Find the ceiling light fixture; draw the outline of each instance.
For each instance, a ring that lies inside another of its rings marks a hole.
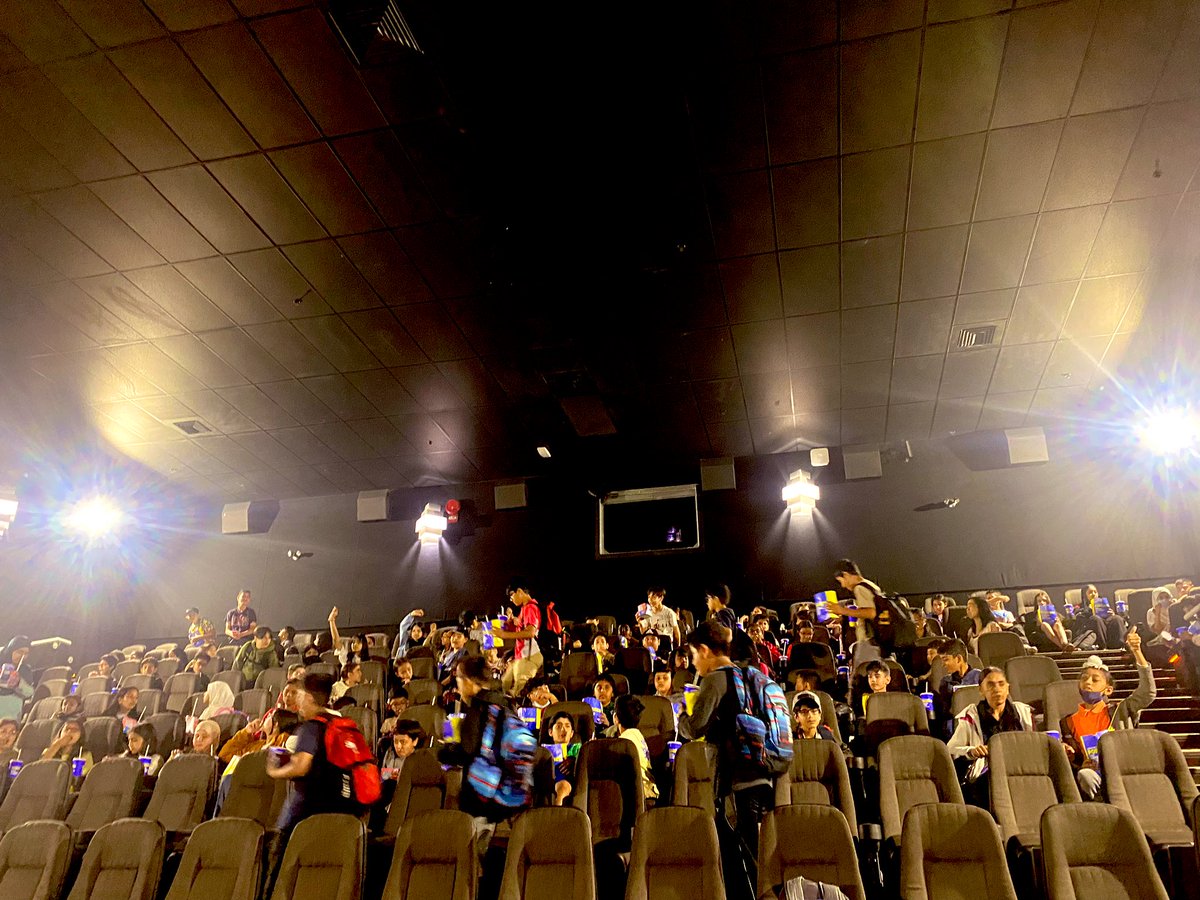
[[[18,502],[15,489],[10,487],[0,488],[0,540],[6,535],[14,520],[18,509]]]
[[[64,523],[68,528],[78,533],[89,541],[95,541],[117,530],[125,520],[125,515],[111,499],[101,496],[93,496],[77,503],[65,514]]]
[[[543,458],[547,459],[551,458],[551,453],[550,449],[546,446],[538,446],[536,449],[539,456]]]
[[[1138,427],[1137,436],[1142,447],[1152,455],[1165,458],[1178,457],[1196,453],[1200,446],[1200,415],[1188,407],[1174,407],[1160,406],[1149,411]]]
[[[415,531],[421,543],[436,543],[442,536],[448,525],[447,518],[442,513],[442,505],[435,503],[427,503],[422,514],[416,522]]]
[[[782,498],[793,515],[800,514],[811,514],[815,509],[817,500],[821,497],[819,487],[812,483],[807,473],[802,469],[798,469],[789,475],[789,480],[782,490]]]

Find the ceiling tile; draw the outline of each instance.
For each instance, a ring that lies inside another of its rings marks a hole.
[[[985,140],[985,134],[975,134],[951,139],[915,144],[909,203],[908,228],[917,229],[968,222],[971,218],[981,169]]]
[[[381,306],[380,301],[362,276],[333,240],[324,240],[289,246],[281,249],[327,302],[332,309],[339,312]]]
[[[836,158],[773,169],[771,174],[774,191],[777,239],[780,248],[791,248],[830,243],[839,239],[838,167]],[[772,237],[768,218],[765,232],[759,225],[754,243],[758,249],[770,249]],[[740,217],[757,212],[756,208],[736,208],[729,214],[738,217],[738,229],[749,227]],[[763,212],[770,210],[770,196],[764,196]],[[723,253],[720,231],[718,230],[718,253]],[[758,177],[758,173],[749,173],[741,178]],[[746,252],[735,247],[731,247],[732,252]]]
[[[1140,274],[1087,279],[1081,282],[1063,329],[1062,337],[1078,339],[1111,335],[1117,331],[1124,315],[1137,291],[1142,279]]]
[[[989,393],[985,399],[978,426],[978,430],[1002,429],[1020,427],[1024,424],[1028,409],[1034,395],[1034,390],[1008,393]]]
[[[841,141],[843,153],[902,144],[911,139],[916,95],[921,39],[920,31],[912,31],[844,45],[841,57]]]
[[[869,444],[883,441],[886,433],[887,406],[878,407],[843,409],[841,413],[841,441],[845,444]]]
[[[416,412],[420,411],[420,406],[388,370],[380,370],[348,373],[346,377],[355,387],[364,396],[383,414],[389,416]]]
[[[734,457],[754,454],[754,445],[751,436],[748,422],[742,420],[736,421],[706,423],[706,429],[713,452],[716,454]]]
[[[165,392],[173,394],[204,389],[205,386],[159,349],[148,343],[126,345],[110,349],[107,353],[114,366],[119,370],[126,371],[142,376],[152,382]]]
[[[953,297],[901,303],[897,322],[895,356],[919,356],[935,353],[945,353],[948,345],[950,328],[953,317],[955,302]]]
[[[1170,2],[1127,3],[1120,0],[1104,0],[1097,18],[1071,108],[1073,114],[1128,107],[1148,101],[1176,36],[1185,4]]]
[[[499,409],[504,402],[504,393],[487,363],[476,358],[439,362],[437,368],[460,397],[472,408],[489,407],[494,411]]]
[[[40,285],[48,282],[61,281],[62,275],[26,248],[0,232],[0,263],[6,276],[11,282],[21,285]]]
[[[168,0],[143,0],[166,26],[170,31],[187,31],[227,22],[236,17],[236,13],[226,0]]]
[[[198,335],[203,342],[227,363],[231,365],[252,381],[257,383],[282,380],[290,377],[288,371],[271,357],[241,329],[230,328]]]
[[[79,279],[76,284],[115,315],[127,322],[146,338],[155,338],[181,334],[186,330],[150,298],[118,272],[86,279]]]
[[[910,150],[906,146],[842,157],[842,237],[846,240],[903,231],[905,222],[905,211],[909,180]]]
[[[303,379],[302,384],[331,409],[335,411],[339,417],[345,420],[378,417],[380,413],[355,388],[343,375],[330,375]]]
[[[276,247],[246,253],[230,255],[227,259],[250,285],[265,297],[281,315],[287,318],[300,318],[330,314],[332,310],[325,301]]]
[[[338,487],[313,467],[309,466],[281,469],[279,473],[296,485],[306,496],[315,497],[339,493]]]
[[[764,61],[762,72],[766,110],[768,143],[772,166],[837,155],[837,56],[833,46]]]
[[[793,437],[789,448],[802,450],[825,446],[835,446],[841,442],[841,416],[839,410],[820,410],[822,411],[800,412],[795,416],[795,424],[791,433]]]
[[[1067,120],[1049,181],[1045,199],[1045,208],[1053,209],[1108,202],[1112,197],[1143,117],[1142,109],[1126,109],[1086,116],[1072,117]]]
[[[234,324],[220,309],[201,293],[172,266],[158,266],[126,272],[125,277],[153,300],[173,318],[190,331],[197,332],[227,327]]]
[[[704,169],[713,172],[760,168],[766,163],[763,127],[763,104],[758,66],[743,63],[700,73],[702,78],[688,89],[688,110],[692,119],[698,156]]]
[[[1067,339],[1058,341],[1051,352],[1040,387],[1044,389],[1051,388],[1079,386],[1084,387],[1092,380],[1107,347],[1109,336],[1075,339]]]
[[[923,11],[919,5],[905,0],[842,0],[839,6],[841,40],[853,40],[896,31],[918,28],[922,25]]]
[[[721,257],[737,256],[770,251],[775,247],[775,236],[771,228],[772,205],[770,175],[765,170],[712,177],[708,182],[707,203],[711,218],[717,254]],[[804,194],[788,193],[788,186],[799,177],[799,173],[809,171],[804,167],[791,167],[774,172],[777,211],[781,217],[779,243],[787,246],[782,227],[790,208]],[[834,208],[836,212],[836,179],[832,184]],[[828,161],[823,167],[829,171],[833,166]]]
[[[251,453],[239,445],[230,437],[219,435],[212,435],[203,437],[203,449],[213,457],[226,465],[241,479],[245,477],[243,473],[262,468],[263,464]]]
[[[293,322],[294,327],[315,346],[319,348],[324,356],[341,372],[375,369],[381,364],[355,335],[347,324],[339,316],[322,316],[322,317],[298,319]]]
[[[788,356],[785,332],[782,321],[778,319],[733,326],[732,331],[739,372],[743,377],[749,374],[757,374],[784,371],[788,368]]]
[[[306,428],[296,427],[269,432],[272,436],[290,451],[311,465],[335,462],[340,459],[336,453]]]
[[[1168,223],[1177,199],[1173,197],[1155,197],[1110,204],[1085,271],[1088,276],[1129,273],[1142,270],[1147,266],[1152,252]]]
[[[110,265],[121,270],[161,264],[164,259],[91,192],[86,187],[79,186],[37,195],[35,199],[42,208],[75,234]]]
[[[892,358],[896,333],[897,304],[841,311],[841,356],[844,363],[877,359]]]
[[[775,253],[724,261],[720,265],[721,278],[724,289],[728,314],[730,323],[747,322],[780,318],[782,311],[779,277]]]
[[[200,159],[213,159],[256,150],[254,143],[173,40],[163,39],[109,52],[110,59],[171,128]]]
[[[387,367],[412,365],[426,362],[427,358],[389,310],[375,309],[344,315],[344,320],[380,361]]]
[[[464,296],[484,291],[484,281],[476,269],[474,259],[486,252],[485,245],[489,239],[484,237],[478,219],[461,219],[454,221],[434,221],[419,225],[394,230],[396,237],[436,296],[444,299]]]
[[[1115,200],[1179,193],[1187,188],[1200,161],[1200,100],[1186,100],[1149,107],[1114,195]]]
[[[376,131],[341,139],[334,143],[335,150],[377,211],[389,226],[394,227],[428,221],[436,217],[437,210],[399,141],[391,131]]]
[[[897,303],[899,292],[902,246],[902,235],[890,236],[843,243],[841,250],[842,278],[841,293],[841,304],[843,309]]]
[[[692,383],[692,390],[702,419],[707,423],[740,421],[746,419],[746,408],[739,378]]]
[[[738,373],[731,335],[728,328],[714,328],[688,332],[682,335],[681,349],[687,364],[687,373],[691,380],[701,380],[736,377]]]
[[[917,139],[926,140],[982,131],[988,127],[1009,23],[1005,17],[988,17],[940,27],[931,27],[926,31],[921,72],[921,84],[917,118]]]
[[[0,6],[0,32],[15,44],[34,64],[90,52],[94,48],[87,36],[57,4],[47,4],[38,0],[10,0]]]
[[[248,326],[245,330],[253,338],[296,377],[300,378],[334,373],[334,367],[315,347],[298,332],[292,323],[284,322]]]
[[[280,316],[274,307],[222,257],[178,263],[176,267],[183,276],[208,297],[238,324],[250,324],[277,320]]]
[[[786,4],[763,4],[757,8],[759,33],[756,37],[761,52],[768,55],[786,53],[819,45],[832,43],[837,38],[837,21],[834,2],[830,0],[810,0],[806,7],[813,14],[804,16],[795,16],[793,8]],[[739,34],[729,44],[743,40]]]
[[[1016,291],[1012,289],[958,295],[954,319],[954,323],[983,323],[1006,319],[1010,316],[1014,306]]]
[[[392,373],[400,382],[408,393],[425,411],[432,412],[464,408],[468,405],[464,399],[433,364],[392,368]]]
[[[1001,394],[1020,391],[1031,391],[1036,389],[1042,377],[1047,361],[1054,346],[1053,342],[1004,346],[1000,351],[998,361],[988,390],[990,394]]]
[[[841,369],[837,366],[810,368],[796,373],[791,384],[793,406],[797,413],[808,413],[839,409],[841,401]],[[747,395],[747,406],[751,418],[755,418],[755,408]]]
[[[325,231],[263,154],[209,163],[209,170],[242,207],[275,243],[280,244],[319,239],[325,236]]]
[[[263,147],[273,147],[316,139],[319,133],[281,76],[243,24],[238,23],[185,35],[180,40],[181,45],[205,77],[245,127]]]
[[[911,231],[907,234],[904,250],[904,265],[900,296],[904,300],[949,296],[957,292],[962,271],[968,234],[968,225],[922,231]]]
[[[387,305],[399,306],[431,300],[433,295],[406,251],[397,242],[390,232],[381,231],[339,238],[338,244],[349,259]]]
[[[375,488],[401,487],[408,486],[410,482],[406,476],[398,471],[397,467],[387,459],[379,458],[375,459],[354,461],[353,465]]]
[[[59,282],[37,287],[33,292],[51,313],[73,326],[89,338],[101,344],[110,344],[136,340],[140,337],[133,328],[107,310],[71,282]]]
[[[141,175],[117,180],[89,184],[88,188],[129,225],[145,241],[169,261],[175,262],[215,255],[216,251]]]
[[[997,359],[999,347],[951,353],[947,356],[939,390],[939,399],[969,397],[982,395],[987,391]]]
[[[6,139],[0,143],[0,164],[3,168],[0,182],[4,194],[11,195],[27,191],[49,190],[74,185],[76,178],[15,122],[4,113],[0,113],[0,126]]]
[[[77,237],[28,198],[0,199],[0,229],[68,277],[84,277],[113,271],[112,267],[98,256]]]
[[[890,405],[888,409],[886,440],[890,441],[909,440],[923,440],[929,437],[936,402],[932,401]]]
[[[107,58],[99,53],[50,65],[45,68],[46,75],[110,142],[136,167],[142,171],[190,163],[195,159],[186,146],[168,127]]]
[[[1004,345],[1031,343],[1057,339],[1077,290],[1077,282],[1025,286],[1018,291],[1016,301],[1003,338]]]
[[[189,334],[163,338],[153,341],[154,345],[189,373],[211,388],[227,387],[246,383],[245,379],[203,344],[197,337]]]
[[[1028,216],[975,223],[972,227],[961,287],[965,293],[1000,289],[1017,285],[1024,267],[1037,217]]]
[[[1034,395],[1026,421],[1027,425],[1037,424],[1052,425],[1059,419],[1074,418],[1085,396],[1085,386],[1079,386],[1038,390]]]
[[[397,457],[411,455],[416,451],[412,445],[387,418],[359,419],[349,423],[353,430],[374,449],[380,457]]]
[[[337,412],[328,406],[314,395],[305,384],[295,380],[288,380],[261,384],[259,389],[298,422],[304,425],[313,425],[336,421],[340,418]]]
[[[216,393],[223,399],[234,406],[238,411],[252,420],[259,428],[266,429],[284,428],[296,425],[297,421],[291,415],[255,386],[245,385],[219,389]]]
[[[251,24],[254,32],[324,133],[328,136],[382,126],[385,122],[350,61],[318,10],[313,9],[257,20]]]
[[[1063,123],[1059,120],[1014,128],[990,131],[975,214],[975,219],[995,219],[1037,211],[1041,206]]]
[[[486,426],[476,414],[469,410],[445,410],[433,414],[435,421],[455,445],[464,451],[486,447],[496,447],[501,445],[500,433]]]
[[[1104,205],[1046,212],[1040,218],[1023,278],[1023,283],[1035,283],[1070,280],[1081,276],[1105,212]]]
[[[415,447],[423,454],[447,450],[455,449],[453,444],[430,415],[422,412],[389,417],[390,420],[409,441]]]
[[[832,312],[826,314],[792,317],[785,319],[785,327],[789,356],[789,368],[793,371],[823,366],[837,366],[841,358],[841,313]]]
[[[1012,5],[1011,0],[929,0],[926,12],[926,18],[929,23],[946,22],[1008,10]]]
[[[935,437],[970,432],[976,429],[979,419],[984,398],[981,396],[972,398],[942,399],[937,402],[933,423],[931,427],[931,435]]]
[[[837,243],[779,253],[780,278],[782,285],[784,315],[791,316],[833,311],[839,308],[840,277],[839,266],[839,248]]]
[[[841,406],[843,410],[860,408],[885,406],[888,401],[892,371],[892,361],[889,359],[856,363],[842,366],[841,379]]]
[[[271,435],[261,431],[257,431],[238,435],[233,437],[234,442],[251,453],[268,466],[273,468],[288,467],[300,467],[304,462]]]
[[[135,402],[142,410],[164,423],[176,420],[186,419],[195,417],[198,413],[176,397],[163,396],[140,398]]]
[[[471,349],[453,321],[438,302],[404,306],[395,310],[396,315],[420,348],[435,362],[466,358],[472,355]]]
[[[1184,17],[1176,34],[1173,46],[1154,93],[1154,100],[1171,100],[1197,96],[1200,92],[1200,84],[1194,76],[1196,71],[1200,70],[1200,5],[1186,4],[1184,8]]]
[[[940,354],[933,355],[896,358],[892,366],[889,401],[892,405],[934,400],[937,396],[942,374],[945,355]],[[931,407],[929,414],[931,419],[932,413]]]
[[[382,227],[382,223],[365,197],[327,143],[317,142],[270,153],[271,160],[321,223],[333,235],[352,234]]]
[[[995,128],[1059,118],[1067,114],[1082,65],[1099,0],[1071,0],[1066,3],[1020,11],[1013,13],[991,126]]]
[[[182,213],[201,234],[223,253],[251,250],[269,246],[270,242],[254,223],[237,205],[203,166],[196,165],[150,174],[149,179],[156,189]]]

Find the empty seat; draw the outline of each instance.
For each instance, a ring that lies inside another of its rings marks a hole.
[[[375,747],[379,734],[378,717],[376,711],[372,708],[360,706],[351,706],[339,710],[340,714],[354,721],[370,747]]]
[[[396,788],[389,809],[384,829],[385,834],[395,838],[405,822],[421,813],[442,808],[445,803],[447,789],[446,772],[442,769],[435,752],[429,748],[415,751],[406,761],[397,779]]]
[[[36,702],[47,697],[61,697],[67,695],[69,688],[69,682],[65,679],[50,679],[39,684],[35,689],[31,699]]]
[[[433,703],[441,694],[441,687],[435,679],[419,679],[413,678],[407,687],[410,703],[413,705]],[[311,665],[308,669],[311,673]]]
[[[777,807],[764,818],[760,832],[757,897],[772,896],[771,891],[793,878],[800,876],[819,882],[836,885],[853,900],[865,900],[852,831],[841,811],[829,806],[805,804]]]
[[[1151,843],[1156,846],[1190,846],[1193,842],[1191,817],[1198,790],[1182,751],[1173,735],[1150,729],[1128,729],[1107,732],[1100,738],[1099,755],[1105,792],[1108,802],[1132,814]]]
[[[1149,848],[1133,815],[1115,806],[1098,803],[1079,803],[1050,807],[1042,814],[1041,835],[1047,897],[1051,900],[1092,900],[1096,898],[1127,898],[1131,900],[1167,900],[1168,894],[1156,870]]]
[[[85,836],[116,820],[132,815],[143,781],[144,770],[138,759],[114,758],[105,760],[93,766],[85,778],[77,798],[66,819],[67,824],[77,835]]]
[[[33,821],[4,830],[0,843],[0,897],[24,900],[58,900],[67,871],[71,849],[70,831],[64,823],[48,821]]]
[[[639,756],[632,741],[617,739],[595,739],[582,744],[576,768],[576,783],[572,798],[572,805],[585,812],[591,821],[593,843],[614,840],[618,851],[628,850],[634,824],[645,806]]]
[[[111,691],[111,681],[107,676],[97,675],[92,675],[87,677],[83,677],[79,680],[76,695],[82,698],[97,693],[106,695],[110,695]]]
[[[207,809],[216,789],[217,773],[217,758],[205,754],[193,753],[179,756],[165,763],[159,771],[152,796],[144,817],[158,822],[167,833],[188,833],[204,820]]]
[[[561,667],[560,680],[566,689],[568,698],[573,700],[577,700],[584,696],[589,686],[599,674],[595,653],[585,650],[567,654],[563,659]]]
[[[150,717],[145,721],[155,730],[159,755],[165,759],[175,750],[183,746],[186,739],[186,724],[182,716],[174,712],[164,712]]]
[[[164,657],[160,660],[157,673],[159,678],[164,681],[179,670],[182,664],[178,658],[172,655]]]
[[[1077,680],[1064,680],[1046,684],[1043,688],[1043,700],[1044,718],[1043,730],[1061,731],[1061,723],[1063,718],[1074,713],[1081,703]]]
[[[818,804],[836,807],[844,815],[852,833],[857,834],[857,821],[848,769],[841,748],[832,742],[823,740],[798,740],[793,743],[793,759],[788,772],[776,780],[776,806],[794,804]]]
[[[70,764],[60,760],[42,760],[24,765],[6,793],[0,809],[0,834],[29,821],[61,819],[70,779]]]
[[[220,812],[221,817],[251,819],[268,829],[274,827],[287,792],[287,780],[269,778],[266,770],[268,751],[264,749],[241,757],[229,778],[230,782]]]
[[[224,669],[228,669],[232,664],[237,655],[240,650],[240,645],[229,645],[218,648],[215,658],[221,660]]]
[[[58,715],[62,708],[63,697],[48,697],[33,703],[26,718],[27,722],[52,719]]]
[[[540,735],[540,743],[549,743],[549,722],[560,712],[566,712],[571,716],[577,741],[585,742],[591,739],[595,729],[593,708],[580,700],[553,703],[542,712]]]
[[[398,835],[383,896],[384,900],[423,900],[435,897],[441,900],[474,900],[476,892],[476,877],[475,832],[473,819],[464,812],[437,809],[424,812],[405,822]]]
[[[123,660],[113,667],[112,675],[113,681],[119,685],[126,676],[138,674],[140,669],[140,660]]]
[[[570,898],[574,900],[595,900],[596,893],[594,865],[589,820],[582,812],[570,807],[551,807],[526,811],[515,820],[508,843],[499,900],[550,900],[554,898]]]
[[[706,810],[709,815],[715,815],[715,772],[717,749],[714,745],[703,742],[688,742],[677,751],[674,767],[674,781],[673,804],[677,806],[687,806]]]
[[[988,743],[990,805],[1005,842],[1014,842],[1023,849],[1040,847],[1040,825],[1042,813],[1052,805],[1081,801],[1075,777],[1061,742],[1041,733],[1019,732],[1002,732],[994,735]]]
[[[928,802],[911,808],[904,817],[901,857],[901,893],[905,900],[1018,900],[995,824],[986,811],[972,806]]]
[[[201,690],[202,676],[196,673],[183,672],[172,675],[165,681],[163,692],[164,697],[163,708],[169,711],[182,712],[185,701],[193,694]]]
[[[862,741],[863,754],[872,757],[876,756],[880,744],[893,737],[900,735],[929,735],[928,717],[922,700],[914,695],[889,690],[885,693],[870,694],[867,699],[865,723]]]
[[[1032,705],[1037,709],[1043,703],[1043,693],[1045,685],[1063,680],[1055,660],[1044,656],[1034,655],[1014,657],[1006,662],[1004,668],[1010,687],[1010,696],[1014,699]]]
[[[196,827],[185,849],[165,900],[257,900],[260,884],[264,830],[258,822],[237,818],[222,818],[204,822]]]
[[[363,888],[366,827],[357,817],[341,814],[318,814],[300,821],[291,834],[271,895],[271,900],[359,900]]]
[[[112,716],[101,716],[85,719],[83,729],[83,745],[91,753],[93,760],[101,760],[110,755],[122,752],[124,748],[124,735],[120,721]]]
[[[351,687],[345,694],[353,700],[356,705],[372,709],[378,714],[382,713],[383,697],[382,686],[378,683],[363,683]],[[409,702],[412,702],[411,693]]]
[[[27,762],[32,762],[40,759],[43,752],[51,744],[60,725],[56,719],[46,719],[29,722],[22,728],[16,740],[15,747],[22,761]]]
[[[135,710],[135,714],[138,718],[143,720],[162,711],[163,697],[161,690],[149,688],[139,689],[138,701]]]
[[[38,682],[39,685],[48,681],[55,680],[64,680],[70,682],[73,676],[72,667],[63,665],[61,666],[52,666],[48,667],[41,672]]]
[[[639,818],[632,846],[625,900],[724,900],[725,893],[714,819],[706,811],[690,807],[663,807],[650,810]]]
[[[413,668],[413,673],[412,680],[424,680],[433,679],[436,672],[436,661],[430,656],[415,656],[410,655],[408,658]]]
[[[135,688],[140,691],[150,689],[152,684],[152,676],[138,672],[125,675],[120,678],[118,684],[119,688]]]
[[[261,718],[274,704],[275,695],[265,689],[250,689],[241,691],[235,698],[235,709],[242,711],[251,719]]]
[[[211,682],[222,682],[228,685],[235,695],[241,692],[245,686],[245,678],[243,674],[240,670],[229,670],[220,672],[209,681]]]
[[[155,900],[164,856],[164,833],[157,823],[145,820],[125,818],[105,825],[97,831],[83,858],[81,868],[67,900]]]
[[[1025,646],[1018,634],[1011,632],[999,632],[980,635],[978,642],[978,654],[983,665],[1003,668],[1008,660],[1025,655]]]
[[[287,669],[280,667],[273,667],[260,672],[255,681],[254,688],[269,691],[273,697],[277,697],[282,691],[287,682]]]
[[[94,718],[102,716],[112,703],[112,695],[107,692],[102,693],[96,692],[82,697],[80,715],[85,718]]]
[[[657,696],[640,697],[644,707],[643,712],[638,721],[638,729],[648,739],[659,737],[665,740],[673,739],[675,728],[675,719],[671,701],[666,698]]]
[[[443,727],[445,719],[445,711],[439,706],[426,704],[418,706],[411,706],[402,714],[401,718],[406,718],[418,722],[427,735],[432,739],[440,739],[443,734]],[[351,707],[341,711],[347,714],[356,708]],[[361,710],[365,713],[370,711]]]
[[[898,844],[901,839],[904,817],[911,807],[924,803],[964,803],[963,796],[953,763],[945,744],[933,737],[913,735],[890,738],[879,747],[880,809],[884,837]]]
[[[370,659],[360,662],[363,683],[374,684],[381,686],[384,684],[386,677],[386,669],[383,663],[376,659]]]

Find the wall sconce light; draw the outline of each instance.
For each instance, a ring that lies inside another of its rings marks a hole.
[[[436,543],[441,537],[447,527],[447,518],[442,513],[442,505],[435,503],[427,503],[422,514],[416,522],[415,531],[421,543]]]
[[[807,473],[803,469],[798,469],[789,475],[789,480],[782,491],[782,498],[793,515],[800,514],[807,514],[811,515],[820,496],[820,488],[811,482]]]

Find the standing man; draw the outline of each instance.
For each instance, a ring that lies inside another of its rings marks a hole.
[[[506,591],[506,596],[519,610],[515,617],[510,618],[503,635],[505,640],[515,639],[514,660],[512,667],[504,678],[511,683],[505,685],[506,692],[514,696],[520,695],[526,682],[541,672],[544,660],[536,638],[541,625],[541,613],[538,603],[530,594],[527,580],[521,578],[513,578]]]
[[[188,644],[199,648],[206,640],[215,640],[215,629],[211,621],[206,618],[201,617],[200,612],[195,606],[185,610],[185,618],[189,624],[187,636]]]
[[[235,608],[228,612],[225,621],[225,633],[232,644],[242,644],[252,637],[258,625],[256,611],[250,606],[251,592],[247,589],[243,589],[238,593]]]
[[[874,638],[874,629],[870,623],[876,617],[875,597],[882,592],[877,585],[863,577],[858,565],[853,560],[843,559],[835,565],[835,577],[839,585],[854,596],[854,605],[848,607],[832,601],[826,604],[828,610],[836,615],[852,617],[855,621],[855,641],[851,666],[853,673],[861,663],[882,658],[880,650]]]
[[[655,586],[648,589],[646,610],[638,616],[637,623],[642,634],[651,633],[670,638],[672,647],[679,647],[681,639],[677,613],[665,605],[665,587]]]

